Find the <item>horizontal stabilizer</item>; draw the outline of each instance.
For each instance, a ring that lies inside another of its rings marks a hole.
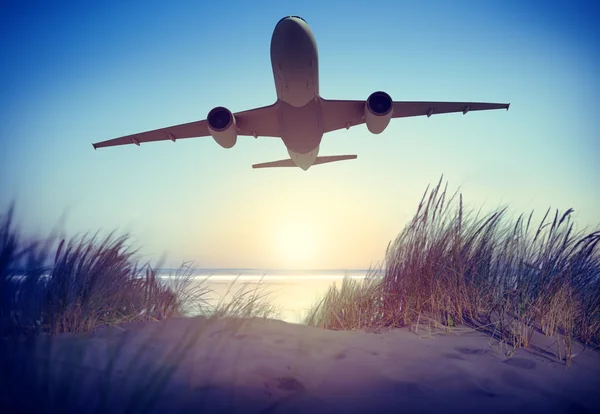
[[[252,168],[266,168],[289,167],[297,167],[297,166],[292,159],[285,159],[276,161],[252,165]],[[336,156],[323,156],[317,157],[313,165],[323,164],[328,163],[339,161],[352,159],[356,159],[358,155],[340,155]]]

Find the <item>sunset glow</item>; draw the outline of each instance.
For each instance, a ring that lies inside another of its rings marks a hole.
[[[282,262],[286,267],[293,268],[310,268],[315,258],[319,244],[313,228],[309,221],[294,220],[290,220],[282,224],[278,230],[276,237],[277,249],[281,256]]]

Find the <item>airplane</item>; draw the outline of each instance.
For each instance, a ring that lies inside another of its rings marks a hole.
[[[348,129],[364,123],[371,134],[380,134],[385,130],[392,118],[423,116],[429,117],[434,114],[452,113],[498,109],[509,109],[510,103],[394,101],[387,92],[380,91],[373,92],[366,100],[330,100],[322,98],[319,93],[318,50],[313,32],[305,20],[298,16],[286,16],[276,24],[271,39],[270,54],[277,99],[272,105],[234,113],[222,106],[211,109],[205,120],[197,121],[125,136],[92,144],[94,149],[113,146],[168,140],[175,142],[180,139],[211,136],[217,144],[226,149],[232,148],[236,144],[238,136],[269,137],[281,138],[291,158],[252,165],[252,168],[299,167],[306,172],[311,166],[344,160],[357,159],[356,155],[319,156],[319,147],[324,134],[344,128]]]

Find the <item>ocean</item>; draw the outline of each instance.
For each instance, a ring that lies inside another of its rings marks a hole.
[[[303,323],[308,311],[312,305],[318,302],[332,285],[340,285],[344,277],[363,281],[367,275],[375,277],[380,276],[376,272],[365,270],[270,270],[246,269],[195,269],[190,275],[193,281],[188,285],[188,289],[193,289],[199,285],[207,286],[211,292],[204,297],[210,307],[216,306],[220,303],[227,303],[240,288],[249,291],[257,291],[261,295],[266,295],[269,304],[276,308],[273,317],[290,323]],[[179,278],[177,274],[177,269],[160,269],[158,275],[167,283],[176,283]],[[185,312],[189,317],[200,313],[191,302]]]

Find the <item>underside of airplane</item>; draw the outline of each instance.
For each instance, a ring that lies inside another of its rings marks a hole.
[[[290,158],[266,163],[254,164],[252,168],[297,167],[308,170],[311,166],[345,160],[356,159],[356,155],[319,156],[319,148],[323,135],[329,132],[364,124],[371,134],[381,134],[393,118],[424,116],[430,117],[435,114],[454,113],[496,109],[509,109],[510,103],[453,102],[393,101],[388,92],[375,91],[365,100],[326,100],[319,95],[318,64],[318,53],[314,35],[305,20],[298,16],[287,16],[278,22],[271,38],[271,60],[277,96],[276,102],[272,105],[235,113],[222,106],[213,108],[203,120],[125,136],[92,144],[95,149],[104,147],[169,140],[175,142],[181,139],[211,136],[221,147],[229,149],[236,144],[238,136],[269,137],[281,139],[287,149]]]

